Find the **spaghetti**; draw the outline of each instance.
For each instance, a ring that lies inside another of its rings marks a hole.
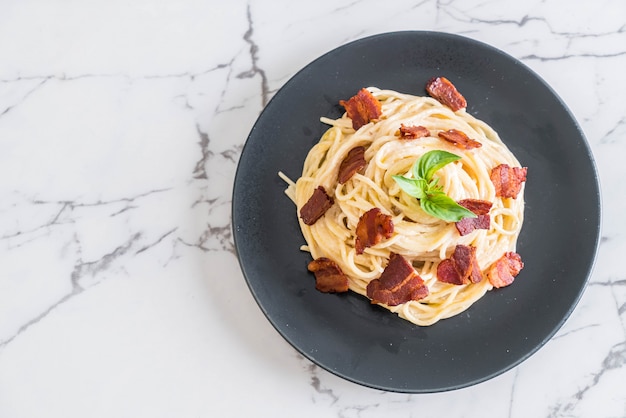
[[[499,197],[490,178],[491,169],[501,164],[518,167],[520,163],[490,126],[467,113],[465,109],[454,111],[434,98],[418,96],[370,87],[368,91],[380,102],[382,116],[356,129],[347,114],[337,119],[321,118],[322,122],[331,126],[306,156],[301,177],[294,182],[279,172],[288,185],[286,193],[295,203],[299,213],[316,188],[321,185],[334,200],[333,205],[311,226],[298,219],[306,244],[301,249],[310,252],[313,259],[328,258],[334,261],[348,278],[349,289],[367,297],[367,284],[380,276],[392,254],[400,254],[409,262],[428,287],[428,296],[394,306],[381,305],[414,324],[426,326],[463,312],[494,286],[485,278],[479,282],[460,285],[445,283],[437,279],[437,266],[452,253],[458,244],[476,247],[476,259],[483,273],[507,252],[514,252],[523,221],[523,186],[516,198]],[[461,158],[437,171],[438,184],[452,200],[477,199],[491,202],[489,227],[460,236],[453,222],[447,222],[427,214],[420,206],[419,201],[402,190],[392,176],[411,176],[412,164],[423,155],[432,150],[441,150],[456,154]],[[361,215],[373,208],[378,208],[393,220],[394,230],[389,238],[367,248],[360,255],[355,249],[355,231]],[[349,151],[358,146],[364,147],[366,166],[343,184],[337,181],[339,167]],[[480,148],[463,149],[439,138],[437,132],[458,130],[481,144]],[[415,140],[402,139],[398,129],[403,126],[424,126],[430,134]]]

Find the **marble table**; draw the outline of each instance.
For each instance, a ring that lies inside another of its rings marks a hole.
[[[626,244],[624,160],[626,153],[626,3],[622,0],[572,2],[564,0],[497,1],[283,1],[69,1],[5,0],[0,5],[0,418],[55,417],[377,417],[390,412],[395,417],[626,417],[626,275],[620,266]],[[408,395],[381,391],[356,385],[323,370],[296,352],[272,327],[253,300],[238,265],[230,223],[232,186],[238,159],[252,125],[273,94],[301,67],[333,48],[364,36],[398,30],[432,30],[459,34],[493,45],[523,62],[548,82],[567,104],[585,132],[597,164],[603,196],[603,230],[596,264],[579,304],[559,332],[536,353],[520,365],[484,383],[450,392]]]

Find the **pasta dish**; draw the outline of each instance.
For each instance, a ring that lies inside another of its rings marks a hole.
[[[425,326],[461,313],[493,288],[509,285],[524,266],[515,246],[523,223],[526,170],[492,128],[466,111],[465,99],[447,79],[440,77],[427,82],[428,96],[419,96],[371,87],[363,89],[349,100],[339,102],[347,111],[338,119],[320,118],[329,128],[306,157],[300,177],[293,181],[283,174],[278,174],[289,184],[285,192],[295,203],[305,244],[302,249],[310,252],[312,260],[308,267],[315,275],[317,289],[326,292],[354,291],[414,324]]]

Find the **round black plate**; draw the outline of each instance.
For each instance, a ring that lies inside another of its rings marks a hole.
[[[288,342],[311,361],[337,375],[363,385],[384,390],[412,393],[452,390],[484,381],[517,365],[547,342],[563,324],[582,294],[593,265],[600,233],[600,201],[598,179],[591,153],[580,127],[554,91],[525,65],[497,49],[462,36],[431,32],[394,32],[361,39],[327,53],[301,70],[276,93],[253,127],[241,155],[234,184],[232,216],[234,239],[242,270],[253,296],[271,323]],[[517,248],[526,265],[510,287],[491,291],[466,312],[428,327],[418,327],[352,293],[337,295],[322,294],[314,289],[314,276],[306,270],[311,255],[298,249],[304,242],[299,228],[294,204],[282,193],[286,186],[276,173],[281,170],[294,180],[299,177],[306,154],[328,127],[319,122],[320,116],[339,117],[343,110],[337,103],[354,95],[361,87],[372,86],[425,96],[425,82],[432,76],[444,76],[451,80],[468,101],[468,112],[492,125],[527,170],[525,221]]]

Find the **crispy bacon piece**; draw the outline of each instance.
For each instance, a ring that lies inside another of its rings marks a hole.
[[[335,293],[348,291],[348,279],[336,262],[326,257],[320,257],[308,263],[308,270],[314,273],[316,280],[316,289],[325,293]]]
[[[490,266],[486,274],[489,281],[495,288],[499,288],[507,286],[511,284],[524,266],[520,255],[514,252],[507,252]]]
[[[364,157],[365,149],[363,146],[358,146],[351,149],[340,165],[339,170],[338,179],[339,183],[343,184],[349,180],[353,175],[363,169],[366,165],[366,161]]]
[[[360,218],[357,224],[356,231],[355,248],[357,254],[362,254],[366,248],[376,245],[384,239],[390,238],[394,230],[394,225],[391,216],[382,213],[381,209],[375,207],[364,213]]]
[[[449,80],[444,77],[434,77],[429,80],[426,85],[426,90],[429,95],[444,105],[448,106],[451,110],[455,112],[460,109],[467,107],[466,99],[458,92],[456,88]]]
[[[312,225],[331,207],[334,202],[333,198],[327,194],[323,186],[318,186],[314,191],[312,195],[306,203],[302,207],[300,211],[300,216],[306,225]]]
[[[382,113],[382,108],[380,103],[367,89],[363,88],[347,101],[340,100],[339,104],[344,107],[349,118],[352,119],[352,125],[355,130],[357,130],[371,121],[379,118]]]
[[[521,189],[522,183],[526,181],[527,167],[511,167],[506,164],[500,164],[491,170],[490,176],[491,180],[495,187],[496,196],[507,198],[516,198]]]
[[[391,306],[396,306],[412,300],[420,300],[429,295],[429,290],[422,278],[417,273],[409,262],[402,256],[398,254],[392,253],[388,264],[379,278],[371,281],[367,286],[366,291],[368,296],[373,304],[382,303]]]
[[[442,131],[437,134],[442,139],[443,139],[462,149],[470,149],[482,147],[482,145],[480,142],[470,138],[463,132],[455,129],[451,129],[447,131]]]
[[[456,202],[461,206],[462,206],[476,214],[477,218],[464,218],[454,224],[462,237],[472,232],[476,229],[489,229],[490,225],[490,217],[489,212],[492,206],[492,202],[476,199],[466,199]]]
[[[447,283],[458,285],[463,285],[471,283],[479,283],[482,279],[482,274],[476,258],[476,247],[458,244],[450,258],[445,259],[441,261],[437,268],[437,276],[438,280]]]
[[[402,139],[416,139],[429,136],[430,132],[426,127],[422,126],[416,126],[414,125],[408,126],[401,124],[397,135]]]
[[[477,199],[464,199],[457,202],[460,205],[471,211],[477,215],[483,215],[488,213],[492,207],[492,203],[488,201]]]

